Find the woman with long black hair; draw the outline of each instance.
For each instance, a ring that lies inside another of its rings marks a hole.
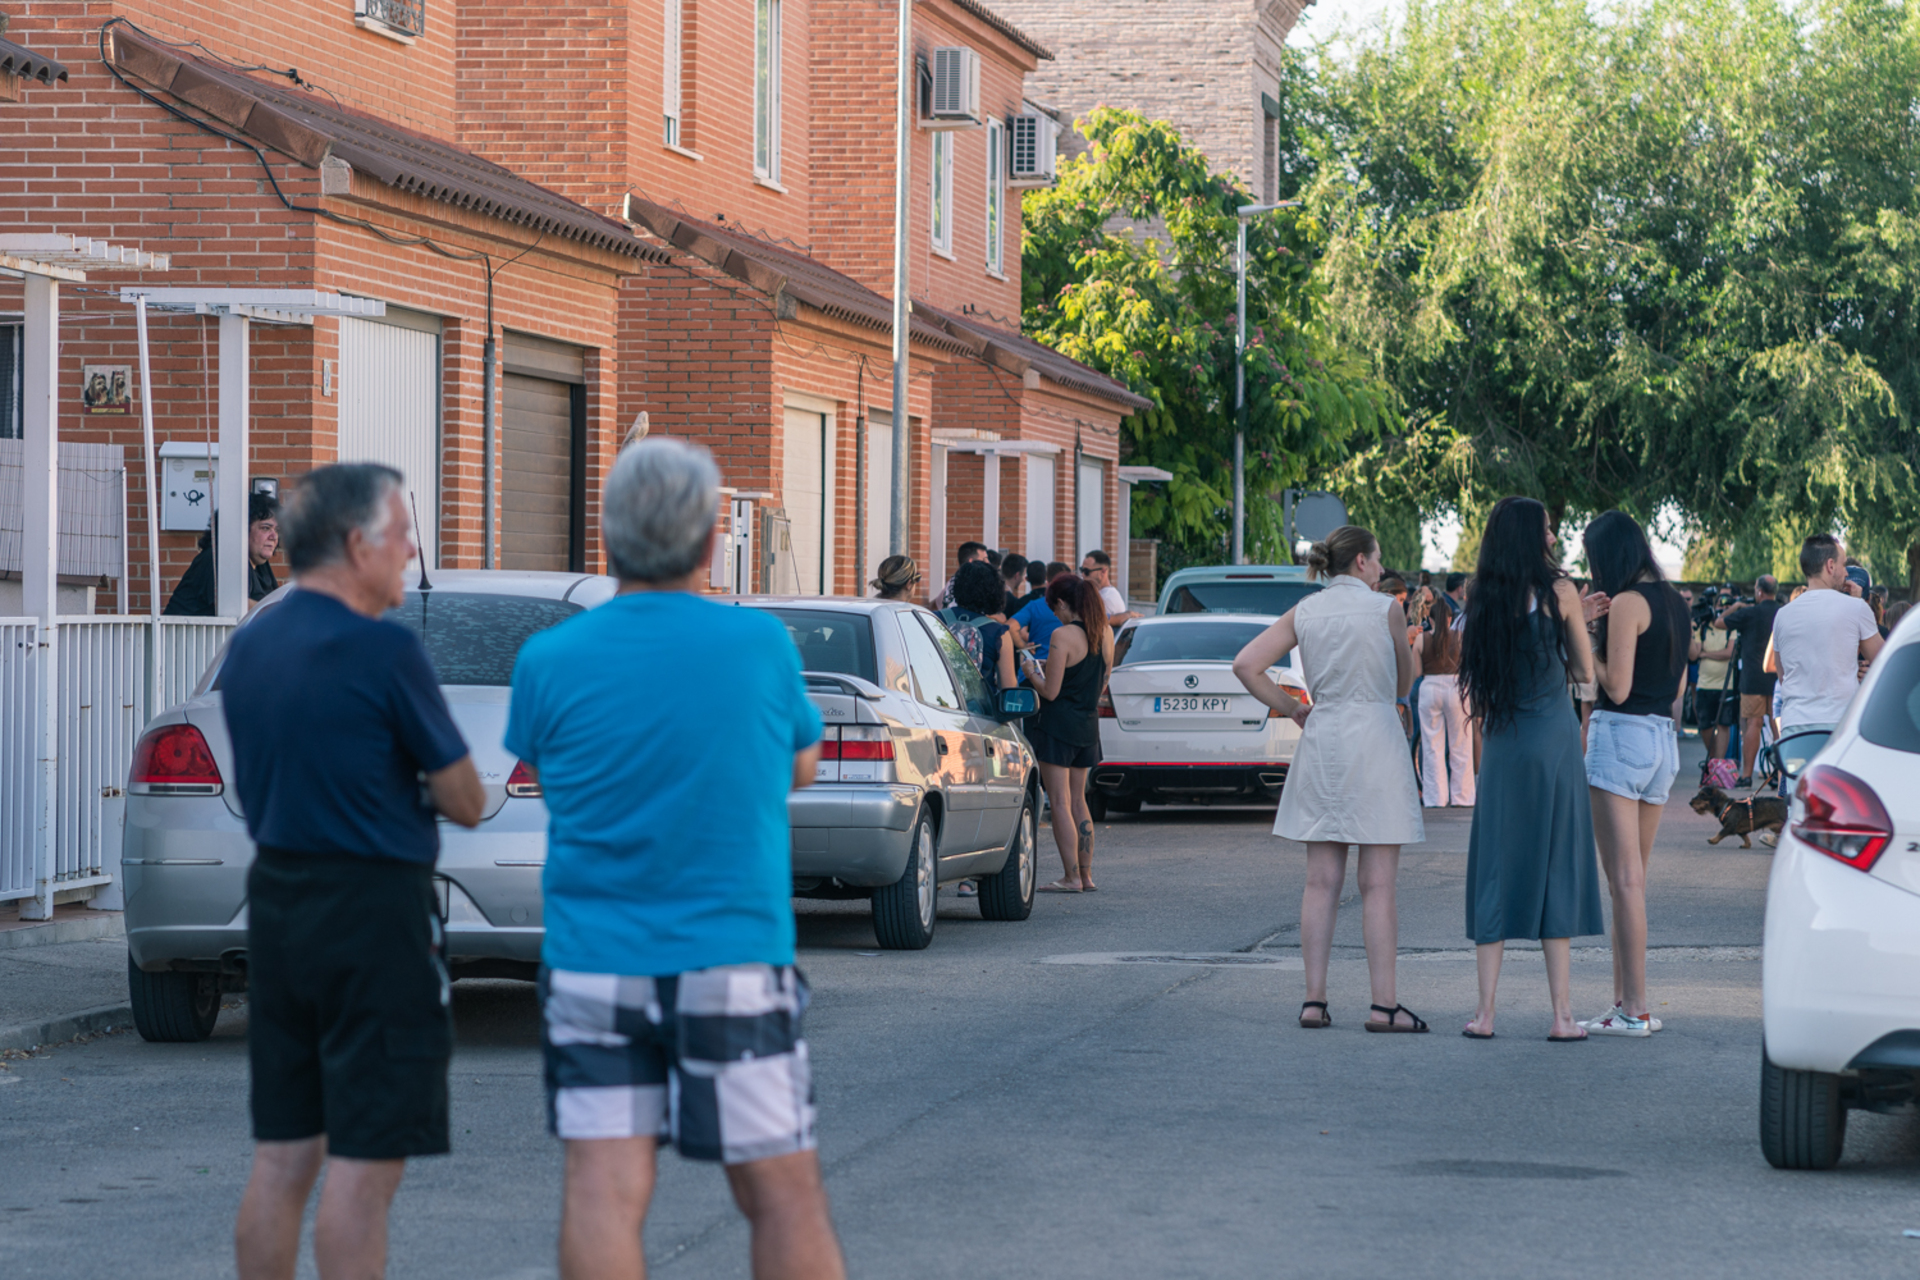
[[[1508,496],[1495,504],[1485,525],[1462,637],[1459,680],[1463,695],[1483,725],[1483,742],[1466,880],[1466,929],[1477,948],[1479,1005],[1463,1034],[1472,1039],[1492,1039],[1497,985],[1507,940],[1539,940],[1544,954],[1554,1018],[1550,1041],[1578,1041],[1588,1035],[1572,1014],[1570,994],[1570,938],[1603,933],[1593,827],[1577,719],[1568,696],[1568,682],[1591,680],[1591,653],[1583,618],[1606,607],[1603,599],[1583,601],[1552,555],[1556,539],[1542,504],[1532,499]]]
[[[1590,721],[1586,765],[1601,862],[1608,880],[1613,909],[1614,1006],[1584,1025],[1595,1034],[1647,1037],[1660,1028],[1648,1009],[1645,985],[1646,869],[1679,759],[1672,711],[1691,656],[1702,648],[1691,630],[1688,605],[1662,575],[1640,524],[1620,511],[1607,511],[1589,525],[1582,538],[1595,589],[1610,599],[1605,617],[1593,626],[1599,640],[1598,699]]]

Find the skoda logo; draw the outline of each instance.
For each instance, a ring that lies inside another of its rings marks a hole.
[[[1198,682],[1197,675],[1191,674],[1185,677],[1185,687],[1192,689],[1197,688]]]

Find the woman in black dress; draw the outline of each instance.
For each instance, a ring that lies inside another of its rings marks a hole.
[[[1040,695],[1041,708],[1025,725],[1049,799],[1052,828],[1063,866],[1063,877],[1039,890],[1060,893],[1094,892],[1091,871],[1093,824],[1085,796],[1087,773],[1099,760],[1098,701],[1112,664],[1112,632],[1104,623],[1106,609],[1096,588],[1084,577],[1062,575],[1049,584],[1045,600],[1062,625],[1051,633],[1045,667],[1035,660],[1030,649],[1021,649],[1021,672]],[[1096,620],[1090,628],[1084,620]]]
[[[1459,676],[1462,694],[1484,727],[1476,806],[1470,836],[1466,888],[1466,928],[1477,949],[1480,1005],[1462,1034],[1474,1039],[1492,1039],[1497,984],[1507,940],[1539,940],[1544,954],[1553,1008],[1553,1041],[1580,1041],[1588,1034],[1573,1018],[1570,996],[1570,938],[1603,932],[1592,818],[1577,720],[1568,696],[1567,682],[1591,679],[1584,615],[1603,607],[1602,599],[1583,602],[1552,556],[1555,539],[1542,503],[1510,496],[1494,505],[1484,532],[1462,637]]]

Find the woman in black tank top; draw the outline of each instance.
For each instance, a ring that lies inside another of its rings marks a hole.
[[[1064,871],[1060,879],[1037,889],[1057,894],[1095,891],[1091,870],[1094,830],[1085,795],[1087,773],[1100,759],[1097,703],[1112,665],[1112,631],[1104,625],[1105,609],[1097,590],[1084,578],[1062,574],[1049,583],[1045,600],[1063,624],[1052,633],[1044,668],[1026,648],[1021,651],[1020,673],[1040,696],[1040,711],[1023,726],[1049,799],[1053,831]]]
[[[1649,1013],[1645,981],[1646,912],[1645,891],[1648,862],[1678,763],[1676,728],[1672,716],[1688,663],[1701,647],[1691,630],[1687,605],[1661,573],[1641,526],[1623,512],[1609,511],[1589,525],[1583,538],[1595,588],[1609,597],[1608,613],[1593,626],[1600,640],[1597,668],[1598,700],[1590,723],[1586,761],[1596,840],[1612,898],[1615,1002],[1610,1010],[1584,1024],[1590,1033],[1644,1037],[1660,1028]]]

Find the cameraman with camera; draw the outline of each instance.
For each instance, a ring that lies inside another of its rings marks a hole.
[[[1762,575],[1755,581],[1755,602],[1723,611],[1718,621],[1723,628],[1738,633],[1742,769],[1736,787],[1750,787],[1754,763],[1760,745],[1763,724],[1770,715],[1776,676],[1764,670],[1764,661],[1773,633],[1775,617],[1783,606],[1777,599],[1777,580],[1771,575]]]

